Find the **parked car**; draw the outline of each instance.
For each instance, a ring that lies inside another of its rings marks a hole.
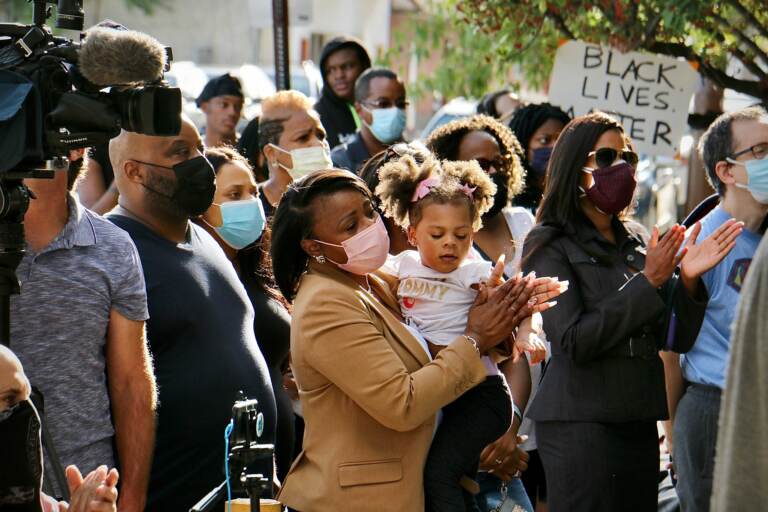
[[[300,66],[294,65],[290,67],[290,81],[291,89],[299,91],[315,101],[319,98],[322,90],[322,75],[319,69],[311,60],[305,60]],[[262,69],[274,84],[275,82],[275,71],[274,66],[264,67]]]
[[[424,140],[437,128],[453,120],[473,116],[476,112],[477,101],[460,97],[452,100],[441,107],[430,119],[421,133],[420,139]]]

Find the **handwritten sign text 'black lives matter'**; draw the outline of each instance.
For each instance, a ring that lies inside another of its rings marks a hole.
[[[652,156],[673,156],[684,132],[689,104],[697,79],[697,73],[687,61],[664,56],[635,52],[622,53],[615,49],[577,41],[569,41],[559,48],[550,82],[549,101],[576,117],[597,110],[601,110],[619,119],[640,153]]]

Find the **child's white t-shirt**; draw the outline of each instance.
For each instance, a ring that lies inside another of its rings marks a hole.
[[[402,315],[408,325],[414,327],[430,342],[436,345],[447,345],[463,334],[465,330],[469,311],[476,298],[478,291],[471,286],[489,278],[491,270],[491,263],[483,260],[465,258],[456,270],[449,273],[438,272],[422,264],[418,251],[409,250],[388,258],[383,270],[398,277],[399,281],[397,293]],[[483,361],[491,376],[499,374],[498,367],[487,357],[483,357]]]

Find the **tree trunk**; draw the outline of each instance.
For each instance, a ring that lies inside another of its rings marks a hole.
[[[687,192],[684,215],[688,214],[694,207],[714,191],[707,180],[706,171],[697,149],[699,141],[705,130],[692,130],[691,134],[694,139],[694,147],[689,158]],[[702,78],[694,96],[694,113],[703,114],[710,112],[723,112],[723,89],[717,86],[710,79]]]

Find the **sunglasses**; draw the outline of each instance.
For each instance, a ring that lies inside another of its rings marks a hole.
[[[623,160],[630,165],[634,167],[636,166],[639,160],[637,153],[630,151],[621,151],[611,148],[601,148],[597,150],[590,152],[587,157],[595,156],[596,168],[602,168],[609,167],[618,160]]]
[[[492,160],[481,158],[476,159],[479,165],[484,172],[488,173],[492,166],[497,172],[504,171],[507,167],[508,163],[508,159],[506,159],[502,156]]]

